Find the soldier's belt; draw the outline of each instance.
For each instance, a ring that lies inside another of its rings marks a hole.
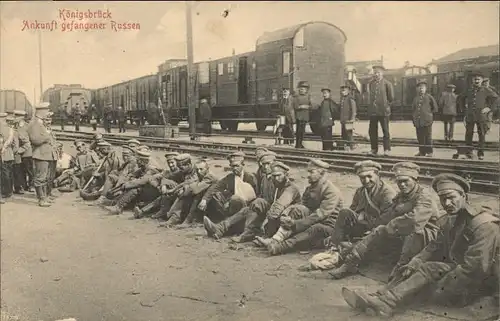
[[[299,104],[298,109],[309,109],[310,107],[310,105],[300,105]]]

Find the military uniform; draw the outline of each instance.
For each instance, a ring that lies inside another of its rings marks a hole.
[[[212,130],[212,126],[211,122],[212,118],[212,109],[210,105],[208,103],[206,99],[202,99],[200,103],[199,111],[200,117],[200,123],[202,123],[203,127],[204,133],[208,135],[211,135]]]
[[[349,148],[353,147],[353,126],[356,118],[357,108],[356,102],[351,95],[344,96],[342,95],[339,102],[338,107],[338,111],[339,119],[341,123],[341,135],[342,139],[341,146],[345,146],[347,144]],[[348,86],[341,86],[341,88],[351,88]]]
[[[2,177],[1,182],[2,182],[1,191],[3,198],[7,198],[11,196],[13,192],[13,176],[14,154],[14,150],[16,147],[16,143],[14,130],[8,125],[6,119],[8,114],[4,113],[0,113],[0,134],[3,138],[3,142],[1,146],[1,152],[0,152],[2,161],[1,166],[1,171],[0,173]]]
[[[45,207],[50,206],[47,198],[49,194],[50,184],[53,177],[53,167],[58,157],[56,149],[56,142],[52,132],[44,123],[43,119],[46,117],[50,117],[50,112],[48,111],[49,103],[43,103],[36,107],[36,117],[28,127],[28,133],[32,148],[33,153],[34,177],[34,184],[37,197],[39,202],[39,206]]]
[[[330,181],[322,176],[318,181],[307,187],[302,196],[302,200],[301,204],[292,205],[285,210],[285,215],[291,218],[290,224],[285,225],[282,218],[281,226],[273,236],[271,240],[263,242],[267,247],[270,254],[275,255],[285,253],[299,247],[313,247],[318,245],[333,233],[333,229],[339,212],[343,205],[343,199],[340,190]],[[325,170],[329,168],[329,164],[317,159],[313,159],[309,164],[310,168]]]
[[[389,242],[393,241],[397,238],[403,238],[403,248],[398,262],[391,275],[401,266],[405,265],[431,241],[435,239],[439,229],[437,222],[440,216],[438,206],[429,192],[417,183],[412,190],[405,194],[402,192],[397,195],[392,202],[392,206],[383,213],[372,225],[377,226],[370,234],[364,237],[350,249],[349,254],[345,257],[343,265],[329,273],[335,278],[342,278],[357,271],[357,266],[366,256],[369,252],[374,250],[379,247],[383,247],[384,242]],[[418,179],[419,171],[418,165],[407,162],[395,164],[393,168],[396,177]]]
[[[363,186],[357,189],[355,193],[350,207],[340,210],[329,245],[337,248],[346,236],[352,237],[362,237],[366,232],[371,230],[376,227],[381,215],[391,208],[393,200],[397,193],[392,188],[382,180],[380,178],[373,187],[367,188]],[[366,160],[355,164],[354,168],[357,175],[361,175],[371,171],[378,173],[381,169],[381,165],[370,160]]]
[[[75,127],[75,131],[80,131],[80,127],[82,115],[82,111],[78,103],[77,103],[73,109],[73,119]]]
[[[440,174],[434,179],[432,186],[442,199],[457,190],[464,199],[464,206],[455,213],[446,216],[447,220],[437,238],[429,244],[402,269],[406,274],[393,283],[373,294],[366,294],[361,291],[354,291],[343,289],[343,296],[352,307],[361,310],[370,308],[380,315],[391,316],[395,308],[401,305],[405,301],[409,301],[425,289],[431,290],[428,296],[435,303],[446,305],[452,305],[465,306],[481,296],[498,294],[500,229],[499,228],[500,219],[486,209],[477,210],[465,202],[465,195],[470,189],[468,182],[459,176],[452,174]]]
[[[429,156],[433,154],[432,139],[432,134],[433,114],[438,112],[438,106],[434,98],[429,93],[421,93],[415,97],[412,104],[412,117],[413,123],[416,129],[416,133],[419,146],[419,153],[415,156]],[[427,82],[418,82],[417,87],[427,85]]]
[[[466,145],[470,146],[470,150],[469,154],[472,154],[472,144],[474,128],[476,125],[479,139],[478,157],[482,158],[484,154],[485,137],[489,124],[488,114],[484,112],[485,108],[495,105],[499,98],[497,94],[486,87],[481,86],[475,87],[475,86],[468,89],[463,98],[464,102],[465,110],[466,133],[465,136]],[[475,75],[483,76],[477,73]]]
[[[319,125],[321,134],[322,144],[322,149],[325,151],[329,150],[333,150],[332,128],[334,125],[334,121],[336,114],[337,109],[334,101],[330,98],[324,98],[319,107]],[[331,92],[331,89],[325,88],[321,90],[322,92],[326,91]]]
[[[293,98],[290,95],[285,98],[284,96],[281,100],[281,109],[285,117],[285,122],[283,130],[283,137],[285,138],[284,143],[287,144],[293,144],[294,138],[294,133],[293,126],[296,122],[295,115],[295,111],[292,102]],[[284,88],[283,91],[288,90],[287,88]]]
[[[295,113],[296,127],[296,148],[304,148],[303,143],[305,132],[305,128],[310,119],[310,112],[312,108],[312,104],[308,93],[304,94],[297,93],[297,95],[293,96],[292,105]],[[310,88],[308,82],[304,81],[300,81],[298,85],[299,88]]]
[[[65,125],[67,121],[68,116],[67,113],[66,108],[63,106],[59,108],[59,118],[61,129],[62,130],[64,131],[65,129]]]
[[[368,114],[370,118],[369,127],[369,133],[372,153],[378,153],[378,123],[380,123],[383,133],[383,141],[384,151],[387,152],[391,150],[390,142],[389,123],[391,112],[391,105],[394,99],[394,92],[393,85],[386,79],[383,78],[379,80],[374,79],[369,83],[370,101],[368,109]],[[380,69],[385,70],[385,68],[381,66],[374,66],[373,70]]]
[[[125,132],[126,116],[126,114],[124,108],[120,106],[118,110],[118,117],[119,133]]]
[[[442,120],[444,124],[444,136],[446,141],[452,141],[454,132],[454,124],[456,119],[457,111],[457,96],[452,90],[457,87],[450,83],[447,87],[450,91],[443,92],[440,98],[439,102],[439,106],[441,110],[441,114]]]

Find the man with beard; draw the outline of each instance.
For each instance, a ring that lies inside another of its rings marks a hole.
[[[137,160],[137,169],[127,177],[131,179],[118,187],[123,192],[117,197],[115,206],[103,206],[111,215],[120,215],[126,207],[136,202],[146,200],[150,201],[158,196],[158,193],[156,189],[150,187],[149,182],[150,178],[157,173],[156,169],[152,168],[149,163],[150,161],[151,153],[148,147],[144,146],[145,147],[139,147],[136,152]]]
[[[402,266],[406,264],[430,242],[435,239],[439,229],[438,225],[439,209],[432,195],[422,186],[418,183],[419,165],[408,162],[394,164],[393,169],[398,187],[400,191],[397,196],[393,199],[392,206],[383,213],[371,226],[378,226],[346,252],[343,259],[343,264],[329,273],[335,279],[340,279],[353,274],[357,274],[358,266],[364,259],[369,252],[381,247],[388,242],[393,242],[398,238],[403,239],[403,245],[399,259],[390,276],[390,281],[395,276],[395,272]]]
[[[302,203],[291,206],[284,210],[280,217],[280,226],[275,234],[270,239],[256,238],[259,243],[267,248],[270,255],[277,255],[289,252],[299,247],[311,247],[323,242],[326,238],[332,234],[336,219],[339,212],[343,205],[343,198],[339,189],[329,180],[325,176],[329,164],[318,159],[313,159],[309,162],[308,171],[308,180],[310,184],[306,189],[302,197]]]
[[[169,176],[180,171],[177,165],[176,157],[180,154],[176,152],[168,152],[164,155],[167,163],[167,168],[160,173],[154,175],[150,180],[149,184],[156,188],[161,192],[161,179],[170,177],[169,182],[165,181],[168,188],[174,188],[178,183],[182,182],[183,175],[171,177]],[[142,208],[136,206],[134,209],[134,217],[137,219],[141,218],[152,211],[160,209],[156,214],[152,215],[152,218],[157,219],[167,215],[170,208],[174,200],[170,195],[164,195],[162,194],[154,200]],[[172,180],[176,178],[176,181]]]
[[[258,153],[258,157],[257,161],[259,165],[259,169],[257,172],[257,198],[248,205],[244,207],[235,214],[227,218],[218,224],[214,224],[208,217],[204,218],[204,224],[208,235],[218,239],[225,235],[230,231],[241,235],[233,240],[239,242],[247,242],[252,240],[258,231],[264,219],[259,222],[259,218],[265,217],[267,211],[271,205],[275,196],[276,188],[273,183],[271,173],[271,164],[276,160],[276,153],[268,151],[266,152]]]
[[[28,191],[29,187],[32,182],[32,168],[28,168],[30,164],[32,167],[32,151],[31,144],[27,130],[27,126],[25,120],[26,112],[22,110],[15,110],[14,115],[16,118],[15,131],[15,135],[18,142],[18,147],[15,154],[14,175],[14,192],[16,193],[23,194],[23,189]],[[29,172],[30,181],[26,180]]]
[[[215,220],[219,221],[231,216],[236,213],[256,198],[257,182],[255,175],[247,172],[244,168],[245,164],[244,160],[246,155],[242,152],[236,152],[228,156],[231,172],[209,188],[198,205],[198,209],[204,212],[212,214],[211,220]],[[208,217],[204,216],[204,223]],[[207,210],[208,206],[211,209]]]
[[[464,306],[483,296],[492,295],[498,295],[500,229],[499,228],[500,219],[485,208],[475,209],[468,202],[469,183],[463,178],[453,174],[439,174],[432,182],[433,189],[438,193],[441,204],[448,214],[446,221],[437,238],[428,245],[406,265],[400,267],[398,273],[401,277],[374,293],[369,294],[364,291],[356,291],[343,288],[342,294],[347,303],[355,309],[369,313],[374,312],[381,316],[392,316],[395,308],[402,306],[404,302],[409,302],[418,294],[426,294],[433,302],[443,305]],[[430,293],[423,293],[424,289]]]
[[[461,100],[462,100],[461,105],[465,107],[465,117],[466,127],[465,140],[466,144],[469,148],[467,155],[468,158],[473,158],[473,150],[472,143],[474,131],[474,127],[476,126],[479,140],[479,146],[477,151],[477,155],[480,160],[484,159],[485,137],[490,125],[490,121],[488,117],[490,110],[489,106],[495,106],[498,101],[499,96],[489,88],[482,86],[483,76],[480,72],[476,72],[471,74],[473,77],[473,86],[466,91]]]

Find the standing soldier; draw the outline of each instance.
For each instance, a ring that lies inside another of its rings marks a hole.
[[[370,118],[369,127],[369,133],[371,145],[371,154],[375,156],[378,152],[378,123],[380,123],[383,133],[383,139],[384,155],[388,156],[391,149],[390,143],[389,122],[391,111],[391,107],[394,97],[393,85],[387,80],[383,78],[383,73],[386,69],[382,66],[373,66],[374,74],[374,79],[369,83],[370,99],[370,103],[368,109],[368,114]]]
[[[477,131],[479,140],[479,146],[477,155],[480,160],[484,159],[484,154],[485,136],[489,127],[489,123],[488,114],[490,110],[489,106],[495,106],[498,99],[498,95],[488,88],[482,86],[483,76],[481,73],[477,72],[472,74],[473,78],[473,84],[471,89],[470,87],[462,98],[463,99],[462,106],[464,106],[466,127],[465,139],[466,145],[470,147],[467,153],[468,159],[473,157],[472,141],[473,139],[474,127],[477,127]]]
[[[331,98],[331,90],[328,88],[321,89],[324,98],[319,107],[320,129],[322,141],[322,148],[324,151],[333,150],[332,129],[334,125],[334,120],[336,109],[335,103]]]
[[[67,116],[66,105],[61,105],[59,109],[59,119],[62,132],[65,128],[65,124],[67,120]]]
[[[456,86],[452,84],[448,84],[447,87],[448,90],[442,93],[439,102],[439,106],[441,110],[441,114],[442,120],[444,124],[444,133],[445,141],[449,142],[453,142],[454,124],[456,120],[457,110],[457,96],[455,92]]]
[[[28,133],[33,150],[34,184],[39,206],[42,207],[49,207],[50,205],[47,199],[50,170],[50,162],[55,162],[58,157],[56,150],[55,141],[49,128],[47,128],[45,120],[50,114],[49,107],[49,103],[44,102],[35,107],[36,109],[35,118],[28,128]]]
[[[294,142],[294,131],[293,126],[296,122],[295,115],[295,111],[292,104],[292,99],[290,95],[290,90],[287,88],[283,88],[282,108],[285,119],[285,125],[282,133],[284,138],[284,144],[292,145]]]
[[[82,111],[78,103],[77,102],[73,109],[73,119],[75,127],[75,131],[80,131],[80,126],[82,114]]]
[[[118,109],[118,117],[119,133],[125,132],[126,115],[124,110],[122,106],[119,106]]]
[[[104,126],[105,130],[107,133],[111,133],[111,126],[112,114],[112,110],[110,106],[106,106],[104,109],[103,117],[104,119]]]
[[[27,177],[28,171],[32,172],[32,169],[27,168],[27,164],[31,164],[31,158],[32,154],[31,145],[27,131],[27,127],[24,120],[25,118],[26,112],[21,110],[15,110],[14,114],[16,117],[16,125],[15,134],[18,142],[18,146],[17,150],[15,154],[14,175],[14,187],[15,193],[22,194],[23,189],[28,192],[31,181],[27,181]]]
[[[13,192],[13,173],[14,153],[15,141],[14,143],[15,138],[14,131],[7,123],[7,113],[0,113],[0,134],[3,138],[3,142],[1,146],[1,152],[0,152],[2,161],[1,166],[1,171],[0,173],[2,177],[1,193],[3,199],[11,197]]]
[[[97,127],[97,109],[95,105],[96,104],[92,104],[89,111],[89,115],[90,119],[89,121],[93,129],[93,131],[96,131]]]
[[[205,134],[207,135],[211,135],[212,129],[211,123],[212,115],[212,111],[211,107],[208,103],[207,99],[201,99],[200,104],[199,112],[200,116],[200,121],[203,125],[203,129]]]
[[[303,141],[305,133],[306,124],[310,121],[310,111],[312,108],[312,104],[310,98],[309,91],[310,87],[308,81],[300,81],[298,84],[298,94],[293,97],[293,108],[295,112],[296,124],[296,144],[295,148],[305,148],[303,145]]]
[[[433,157],[432,136],[433,113],[438,112],[438,106],[434,98],[426,92],[427,88],[427,83],[425,80],[417,83],[417,86],[419,94],[414,98],[412,105],[413,112],[412,113],[413,123],[415,127],[419,146],[419,152],[414,156],[424,156]]]
[[[494,92],[498,95],[498,91],[497,93],[496,88],[490,85],[490,78],[486,77],[484,77],[482,84],[482,86],[487,88]]]
[[[356,114],[357,110],[356,101],[350,93],[351,91],[349,85],[344,85],[340,87],[341,91],[341,96],[339,104],[339,110],[338,112],[341,124],[341,130],[342,142],[341,144],[344,148],[344,150],[349,151],[353,146],[353,138],[354,122],[356,118]]]

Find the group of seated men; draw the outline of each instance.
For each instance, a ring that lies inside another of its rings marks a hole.
[[[469,203],[470,184],[455,174],[441,174],[436,176],[432,184],[444,211],[440,209],[437,199],[430,190],[419,183],[419,166],[409,162],[398,163],[393,167],[398,193],[380,177],[381,164],[367,159],[354,165],[354,170],[361,182],[348,208],[339,188],[326,176],[329,164],[313,158],[308,165],[308,185],[303,194],[290,176],[290,167],[276,160],[276,154],[261,147],[257,148],[256,157],[258,168],[257,173],[250,173],[245,163],[245,154],[237,152],[228,156],[230,172],[219,180],[212,174],[208,163],[204,160],[194,161],[190,154],[166,153],[167,170],[151,165],[151,150],[132,139],[122,149],[122,157],[112,150],[110,144],[103,140],[92,143],[103,160],[91,176],[101,196],[92,204],[102,206],[111,214],[119,215],[126,208],[133,209],[135,218],[150,217],[162,220],[164,226],[188,227],[197,221],[202,221],[208,236],[216,239],[227,237],[238,243],[251,242],[267,250],[271,256],[294,251],[325,247],[340,254],[340,263],[328,273],[336,280],[357,273],[359,266],[374,258],[368,254],[394,250],[387,244],[399,244],[399,257],[390,274],[388,285],[374,294],[343,288],[342,294],[349,305],[361,311],[389,315],[409,298],[426,291],[433,291],[431,296],[435,302],[464,305],[481,296],[498,293],[498,266],[500,243],[500,219],[487,208],[476,209]]]

